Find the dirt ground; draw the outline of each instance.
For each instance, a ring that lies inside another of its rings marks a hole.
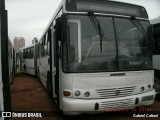
[[[32,76],[19,73],[20,74],[17,74],[14,80],[12,85],[11,86],[11,96],[12,112],[22,113],[29,112],[38,112],[38,111],[46,113],[48,111],[52,111],[46,114],[50,114],[49,115],[53,113],[55,114],[60,113],[57,108],[53,101],[52,102],[48,95],[46,90],[45,89],[42,85],[38,78]],[[49,118],[24,118],[14,117],[16,118],[12,118],[12,120],[42,120],[40,119],[47,120],[51,120],[55,117]],[[54,115],[52,116],[56,116],[58,115]]]
[[[15,79],[12,85],[11,86],[11,92],[12,110],[15,111],[53,111],[53,107],[54,107],[53,103],[50,99],[45,89],[42,85],[38,79],[32,76],[28,76],[23,74],[17,74]]]
[[[72,120],[70,119],[79,120],[119,120],[123,119],[128,120],[134,120],[136,119],[132,117],[123,117],[123,114],[128,114],[126,113],[122,113],[122,116],[118,117],[114,117],[117,115],[113,113],[113,116],[111,113],[92,115],[83,115],[71,117],[65,116],[57,109],[56,104],[52,101],[51,100],[48,95],[47,92],[38,79],[38,78],[20,73],[18,74],[17,74],[11,86],[11,91],[12,111],[15,112],[36,112],[40,111],[41,112],[45,115],[46,113],[48,116],[49,117],[37,118],[22,118],[16,117],[11,119],[14,120]],[[160,111],[160,101],[155,101],[155,103],[148,107],[153,111]],[[159,118],[147,118],[147,119],[152,120],[158,120],[160,117],[159,115]],[[135,118],[137,119],[145,120],[146,118]]]

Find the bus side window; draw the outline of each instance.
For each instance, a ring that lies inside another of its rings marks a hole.
[[[51,29],[49,29],[48,33],[47,46],[47,52],[49,56],[50,53],[50,47],[51,35]]]
[[[46,41],[45,43],[46,38],[45,40],[46,36],[46,34],[43,38],[43,56],[45,56],[45,47]]]
[[[40,40],[39,47],[39,57],[43,56],[42,55],[41,51],[42,53],[42,40]]]
[[[26,48],[26,60],[28,57],[28,50]]]
[[[34,54],[34,47],[32,47],[31,50],[31,58],[33,58]]]
[[[26,59],[26,50],[23,50],[23,59]]]
[[[50,51],[50,41],[47,41],[47,55],[49,55]]]
[[[44,56],[48,55],[47,46],[47,44],[48,34],[46,34],[44,40]]]
[[[27,59],[31,58],[30,57],[30,49],[27,49],[28,53],[27,51]]]
[[[27,57],[29,60],[30,56],[30,49],[29,47],[27,54],[28,52]]]
[[[37,47],[38,47],[38,51],[37,58],[39,58],[39,52],[40,48],[39,50],[40,44],[38,44]]]
[[[44,37],[42,38],[41,51],[41,55],[43,58],[44,54]]]

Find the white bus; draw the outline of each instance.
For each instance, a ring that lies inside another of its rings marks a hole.
[[[153,60],[153,67],[155,71],[155,81],[157,84],[156,83],[157,89],[157,93],[159,93],[157,96],[157,97],[160,101],[160,23],[156,23],[158,24],[154,24],[153,27],[153,31],[154,45]]]
[[[40,40],[39,45],[40,46],[39,50],[40,54],[39,61],[39,70],[40,80],[47,90],[50,96],[54,98],[60,109],[66,114],[78,114],[86,112],[93,112],[114,109],[116,110],[120,108],[130,109],[136,107],[146,105],[150,105],[154,102],[155,96],[155,91],[153,87],[154,81],[154,72],[152,66],[152,43],[151,39],[148,35],[150,30],[150,25],[147,13],[144,7],[135,5],[110,1],[84,0],[63,0],[47,27]]]
[[[20,67],[21,67],[23,72],[28,74],[36,76],[37,74],[37,55],[38,53],[37,49],[38,51],[38,46],[37,46],[38,44],[34,44],[26,47],[24,47],[19,50],[20,52]]]
[[[9,38],[7,39],[9,39],[8,42],[8,56],[9,70],[9,75],[10,83],[13,83],[13,81],[15,74],[15,51],[13,46]]]
[[[9,71],[8,58],[9,58],[8,55],[8,41],[9,43],[8,38],[8,32],[7,23],[8,25],[7,18],[7,11],[5,9],[4,0],[0,0],[0,120],[4,120],[4,119],[6,120],[10,118],[4,118],[5,114],[2,114],[2,112],[10,112],[11,110],[10,87]]]

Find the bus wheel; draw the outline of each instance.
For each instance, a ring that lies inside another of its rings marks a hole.
[[[51,99],[53,97],[52,92],[52,85],[50,73],[48,71],[47,78],[47,90],[50,97]]]
[[[40,79],[40,75],[39,68],[38,69],[37,77]],[[48,78],[47,79],[48,81]]]

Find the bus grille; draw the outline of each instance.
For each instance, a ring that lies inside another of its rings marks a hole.
[[[99,98],[105,98],[103,99],[112,98],[123,97],[132,95],[136,86],[131,86],[133,87],[128,87],[118,88],[104,89],[100,89],[96,90],[96,94],[97,93]]]
[[[130,109],[134,107],[135,101],[136,100],[132,98],[130,99],[117,100],[113,101],[101,102],[100,104],[100,108],[102,111],[105,107],[107,111],[119,109],[122,108],[120,109],[125,109],[130,108]]]

